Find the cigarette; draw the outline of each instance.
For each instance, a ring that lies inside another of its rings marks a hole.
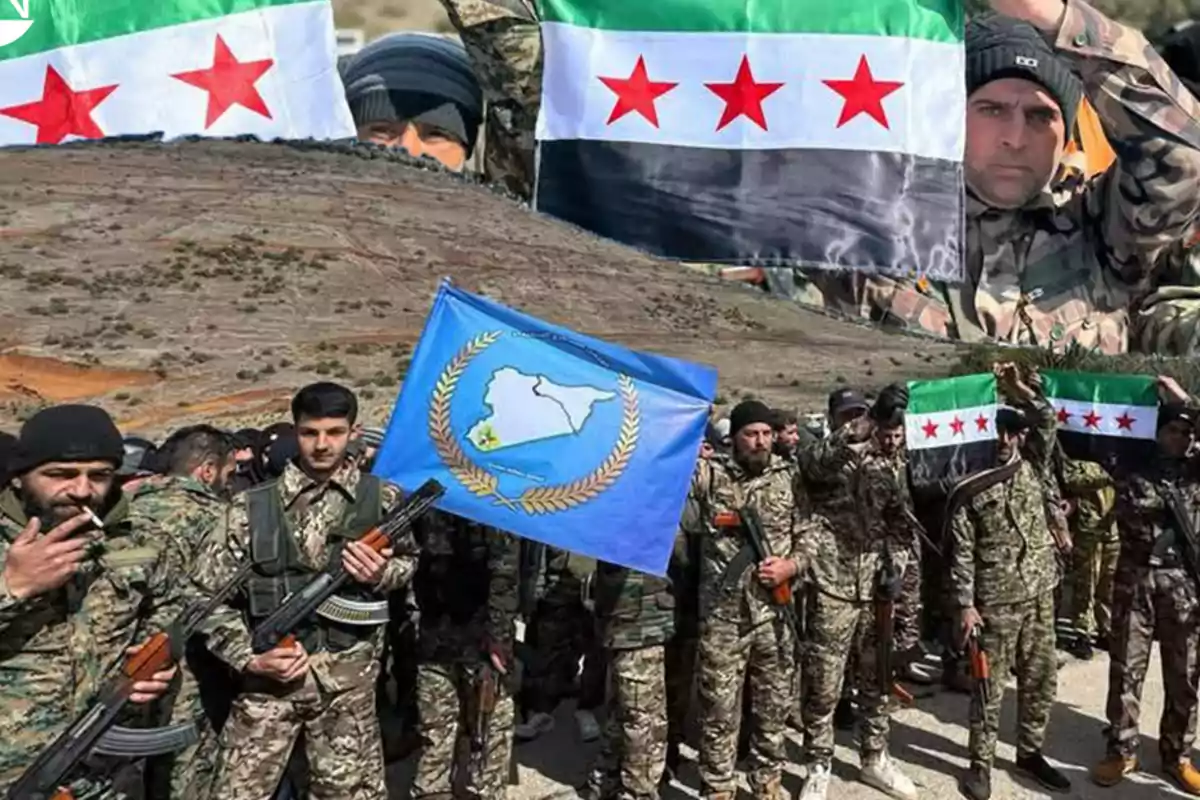
[[[99,529],[104,529],[104,522],[97,516],[93,509],[89,507],[85,507],[86,512],[94,524]]]

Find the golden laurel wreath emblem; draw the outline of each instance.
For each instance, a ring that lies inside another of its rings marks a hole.
[[[627,375],[619,375],[618,382],[623,411],[621,427],[616,443],[602,463],[591,473],[570,483],[526,488],[515,500],[500,493],[498,478],[472,461],[452,434],[450,423],[450,407],[459,379],[472,360],[501,337],[503,332],[488,332],[478,336],[462,348],[447,364],[438,378],[432,397],[428,420],[430,436],[441,459],[450,471],[470,492],[482,498],[495,497],[498,504],[533,515],[565,511],[592,500],[611,487],[624,472],[637,445],[640,427],[640,413],[637,390],[632,380]]]

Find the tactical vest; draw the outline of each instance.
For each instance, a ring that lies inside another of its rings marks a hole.
[[[278,479],[253,488],[246,493],[246,504],[250,533],[250,556],[255,565],[253,573],[246,583],[250,624],[269,616],[292,593],[304,586],[317,572],[303,562],[294,534],[287,519]],[[340,545],[357,538],[378,524],[382,516],[380,479],[364,472],[358,482],[354,503],[348,506],[342,518],[327,534],[328,538],[340,542],[333,552],[333,558],[340,558]],[[352,625],[335,622],[314,614],[305,629],[294,632],[309,653],[322,649],[334,652],[345,650],[375,635],[377,625]],[[380,600],[372,591],[362,587],[343,590],[342,597],[348,600]]]

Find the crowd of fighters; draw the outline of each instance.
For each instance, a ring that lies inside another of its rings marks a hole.
[[[948,681],[972,693],[966,796],[988,799],[1004,687],[1016,675],[1018,716],[1016,769],[1052,791],[1069,792],[1072,785],[1042,754],[1056,688],[1056,603],[1064,562],[1062,525],[1076,532],[1071,603],[1077,615],[1093,614],[1111,658],[1105,754],[1091,778],[1110,787],[1138,768],[1138,708],[1152,642],[1161,641],[1166,701],[1159,742],[1163,771],[1188,793],[1200,795],[1200,776],[1190,763],[1197,695],[1197,574],[1185,530],[1200,518],[1200,464],[1194,444],[1198,406],[1173,379],[1162,377],[1157,459],[1115,466],[1073,462],[1056,445],[1055,420],[1036,373],[1003,363],[995,368],[1006,404],[997,414],[997,463],[932,504],[910,493],[903,435],[907,390],[894,384],[870,399],[849,388],[831,394],[824,434],[798,427],[795,417],[747,399],[711,425],[701,450],[667,576],[655,576],[545,548],[444,512],[430,512],[382,554],[358,542],[404,494],[369,471],[381,433],[359,426],[355,394],[336,383],[311,384],[294,396],[291,423],[232,434],[204,424],[179,430],[158,447],[123,438],[106,412],[91,406],[56,406],[33,415],[9,444],[0,509],[0,787],[6,789],[95,697],[131,648],[166,629],[187,603],[214,596],[247,563],[250,577],[206,619],[177,665],[137,685],[123,726],[170,733],[176,745],[139,754],[94,752],[70,778],[73,797],[222,798],[385,798],[387,752],[379,719],[399,719],[417,736],[412,797],[504,797],[513,781],[513,744],[549,732],[557,704],[577,693],[579,735],[604,740],[582,796],[653,799],[694,747],[704,798],[734,798],[740,762],[756,798],[781,798],[785,729],[790,723],[803,739],[804,799],[827,797],[838,707],[853,696],[862,757],[861,780],[896,798],[916,798],[917,789],[888,751],[890,701],[923,637],[941,641]],[[250,643],[255,626],[332,558],[354,579],[339,597],[365,613],[356,621],[315,613],[287,643],[259,653]],[[964,674],[955,659],[973,641],[988,658],[990,675]],[[881,626],[880,604],[895,602],[895,626]],[[922,572],[942,578],[923,587],[927,611],[919,611]],[[480,702],[488,674],[494,677],[492,703]],[[1092,638],[1065,644],[1089,656]]]

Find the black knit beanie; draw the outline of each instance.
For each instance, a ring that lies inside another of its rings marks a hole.
[[[764,423],[772,426],[776,418],[774,412],[767,406],[758,400],[746,400],[734,407],[730,414],[730,436],[734,435],[747,425],[758,423]]]
[[[1083,93],[1082,84],[1064,60],[1060,59],[1040,32],[1029,23],[989,12],[974,18],[967,24],[965,34],[967,96],[987,83],[1004,78],[1023,78],[1039,84],[1057,101],[1064,120],[1067,138],[1071,137]]]
[[[1160,45],[1162,56],[1172,70],[1192,94],[1200,99],[1200,24],[1191,23],[1171,31],[1163,39]]]
[[[391,34],[375,41],[341,63],[341,72],[348,103],[356,125],[360,127],[374,122],[414,122],[427,124],[460,139],[470,156],[482,120],[483,106],[482,91],[464,47],[454,40],[417,33]]]
[[[121,465],[125,455],[122,437],[111,417],[101,408],[84,405],[59,405],[42,410],[29,419],[22,427],[10,464],[10,474],[21,475],[46,463],[58,461],[66,462],[109,461],[115,466]]]

